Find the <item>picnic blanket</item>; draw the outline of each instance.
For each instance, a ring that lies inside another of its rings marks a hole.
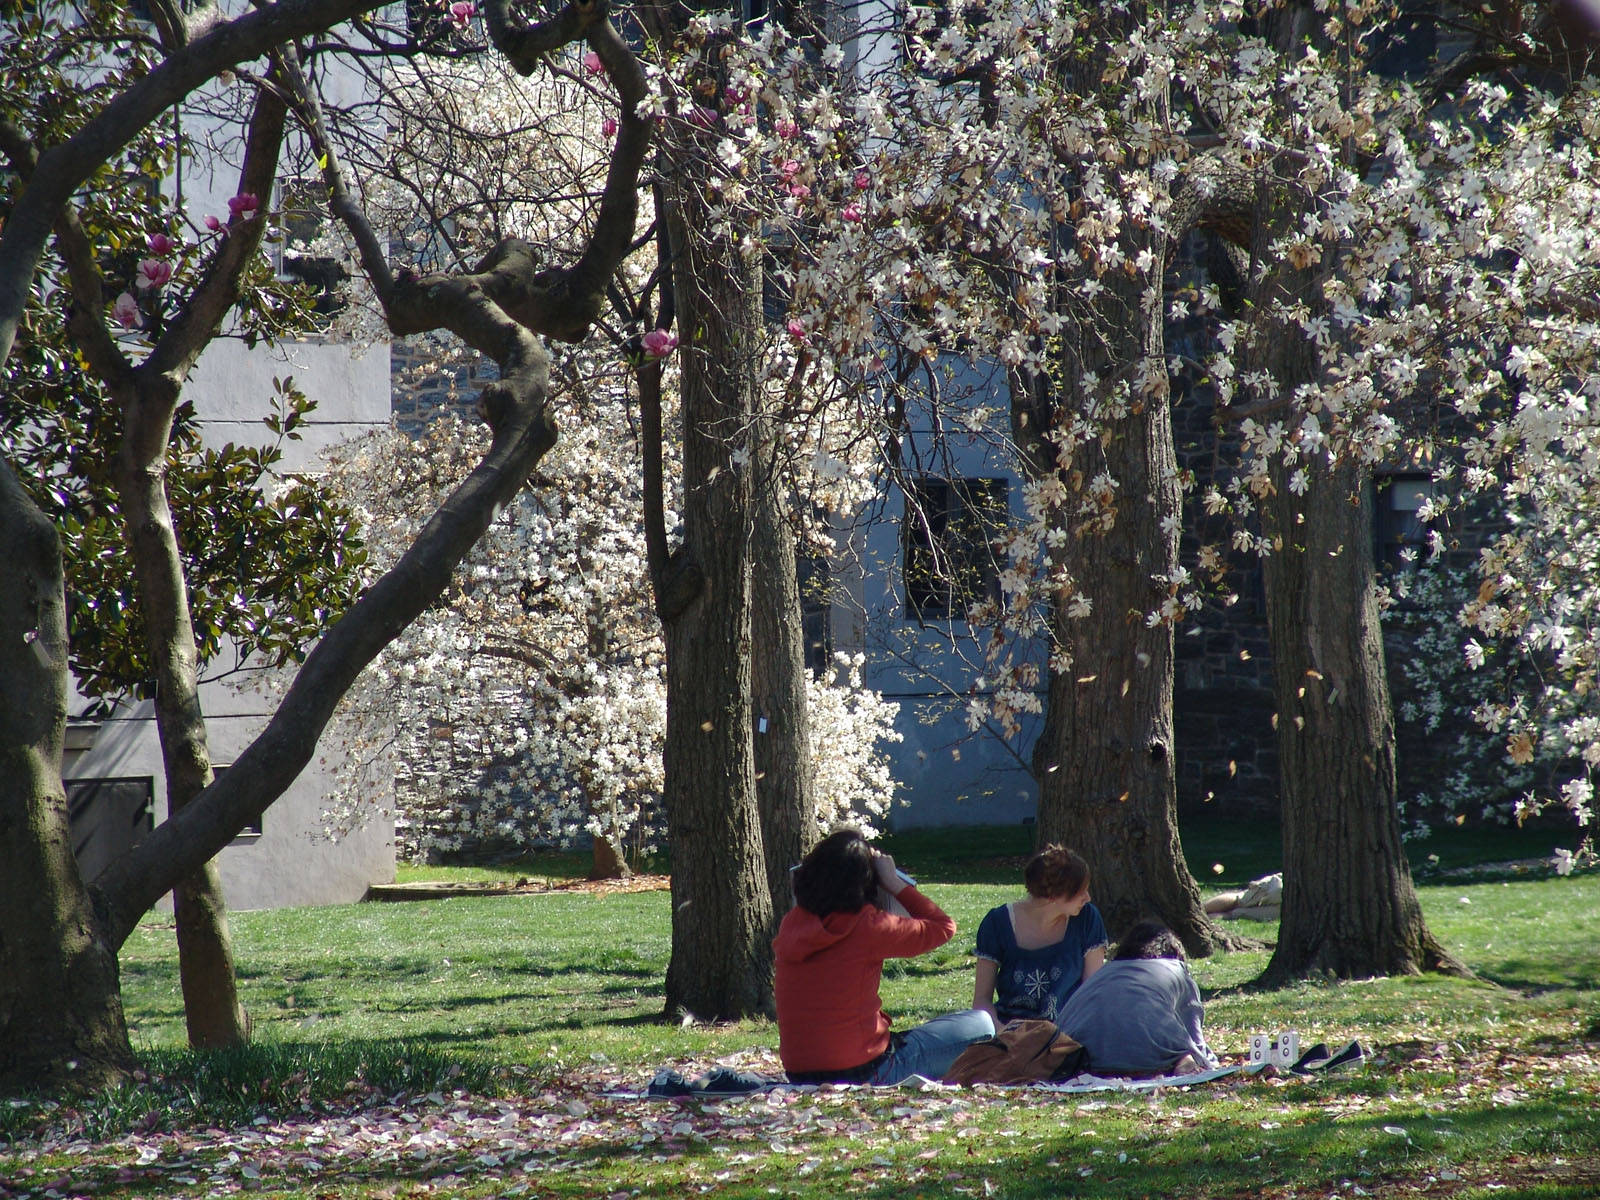
[[[885,1091],[960,1091],[960,1085],[914,1075],[899,1083],[880,1087],[868,1084],[794,1084],[782,1077],[764,1076],[720,1066],[692,1078],[671,1067],[658,1071],[644,1091],[609,1090],[602,1094],[611,1099],[697,1099],[720,1100],[777,1090],[815,1091],[823,1087]],[[1100,1076],[1087,1072],[1062,1081],[987,1085],[1020,1088],[1052,1093],[1073,1094],[1104,1092],[1146,1092],[1158,1089],[1190,1087],[1233,1076],[1252,1076],[1267,1069],[1268,1063],[1229,1064],[1193,1073],[1144,1077]],[[1311,1046],[1288,1071],[1305,1077],[1355,1065],[1365,1060],[1366,1051],[1359,1041],[1353,1041],[1334,1053],[1321,1043]]]

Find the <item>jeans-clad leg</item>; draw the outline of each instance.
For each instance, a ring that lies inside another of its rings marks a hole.
[[[995,1027],[988,1013],[980,1010],[969,1010],[939,1017],[907,1032],[903,1043],[880,1063],[870,1082],[878,1086],[897,1083],[914,1074],[933,1079],[941,1078],[964,1049],[973,1043],[994,1036]]]

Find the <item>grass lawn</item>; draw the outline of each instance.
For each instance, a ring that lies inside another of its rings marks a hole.
[[[657,1023],[668,944],[669,898],[661,891],[594,895],[569,891],[233,914],[243,999],[255,1018],[255,1042],[242,1052],[200,1057],[185,1051],[170,918],[147,917],[121,956],[128,1021],[150,1079],[71,1109],[15,1101],[0,1107],[0,1196],[209,1196],[244,1190],[285,1197],[529,1196],[570,1197],[1211,1197],[1443,1196],[1487,1200],[1600,1197],[1600,872],[1557,878],[1538,868],[1453,874],[1471,863],[1547,857],[1552,834],[1460,831],[1414,849],[1422,901],[1432,929],[1480,975],[1475,981],[1434,978],[1305,983],[1272,992],[1250,990],[1269,948],[1196,962],[1212,1045],[1229,1061],[1243,1061],[1251,1032],[1297,1028],[1304,1043],[1362,1041],[1372,1052],[1366,1064],[1334,1076],[1238,1079],[1160,1093],[1059,1096],[994,1089],[960,1092],[828,1090],[710,1103],[606,1098],[607,1089],[640,1089],[662,1065],[695,1072],[719,1062],[776,1074],[775,1027],[763,1022],[685,1027]],[[900,834],[890,849],[962,926],[946,948],[886,968],[882,996],[900,1027],[966,1004],[971,996],[971,936],[984,910],[1018,893],[1014,860],[1029,849],[1026,829]],[[1186,836],[1188,859],[1204,887],[1233,887],[1276,867],[1274,832],[1218,825]],[[503,874],[567,877],[577,870],[571,860],[523,863]],[[413,876],[495,878],[496,872],[431,871]]]

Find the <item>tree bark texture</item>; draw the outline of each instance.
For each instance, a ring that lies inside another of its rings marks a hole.
[[[1061,473],[1074,502],[1088,493],[1084,482],[1106,472],[1116,489],[1102,511],[1080,519],[1069,504],[1057,513],[1068,534],[1051,561],[1092,604],[1087,617],[1068,616],[1071,593],[1059,590],[1052,599],[1051,628],[1057,647],[1071,655],[1065,669],[1050,668],[1046,711],[1032,760],[1039,791],[1037,833],[1038,844],[1062,843],[1082,853],[1091,868],[1091,890],[1114,938],[1142,917],[1159,919],[1176,933],[1192,956],[1205,956],[1224,939],[1208,918],[1178,841],[1173,728],[1173,627],[1145,621],[1169,596],[1168,578],[1178,565],[1180,494],[1166,375],[1160,290],[1117,281],[1111,281],[1093,317],[1064,341],[1058,379],[1051,384],[1018,377],[1012,384],[1013,423],[1031,474]],[[1054,423],[1093,409],[1097,397],[1082,395],[1080,382],[1088,371],[1103,380],[1134,376],[1147,363],[1154,385],[1141,395],[1136,387],[1124,415],[1106,418],[1104,436],[1079,446],[1066,465],[1057,461],[1055,446],[1044,436]],[[1150,234],[1157,261],[1164,261],[1166,239]]]
[[[758,422],[752,546],[752,705],[757,796],[774,933],[793,901],[790,872],[818,838],[810,739],[803,617],[788,493],[777,461],[768,423]]]
[[[734,450],[748,445],[755,408],[756,360],[761,324],[759,267],[744,261],[733,244],[706,237],[696,171],[685,168],[664,189],[676,258],[673,272],[681,356],[683,554],[700,569],[701,587],[685,608],[663,616],[667,667],[667,719],[664,756],[664,800],[672,858],[672,949],[666,979],[666,1008],[704,1019],[728,1019],[773,1012],[769,932],[772,913],[757,805],[751,711],[751,581],[752,463],[736,464]]]
[[[1062,558],[1093,601],[1089,616],[1070,619],[1059,601],[1053,619],[1055,636],[1073,655],[1069,669],[1050,673],[1047,710],[1032,762],[1039,787],[1038,844],[1058,842],[1077,850],[1090,864],[1092,893],[1114,938],[1143,917],[1157,918],[1176,932],[1192,956],[1210,954],[1215,935],[1184,859],[1177,831],[1173,722],[1173,631],[1170,624],[1148,625],[1143,617],[1166,598],[1151,576],[1169,571],[1177,563],[1177,533],[1162,529],[1163,516],[1180,511],[1170,415],[1166,402],[1153,402],[1119,422],[1105,447],[1103,465],[1120,482],[1114,523],[1109,530],[1088,532],[1069,539]]]
[[[1462,969],[1435,940],[1424,923],[1402,843],[1396,805],[1394,724],[1387,685],[1372,553],[1370,480],[1360,467],[1344,465],[1312,471],[1304,496],[1287,489],[1287,468],[1275,471],[1276,493],[1262,505],[1263,522],[1274,547],[1264,563],[1282,785],[1284,893],[1279,942],[1263,978],[1276,983],[1313,974],[1350,978]]]
[[[1292,463],[1272,455],[1267,494],[1259,498],[1262,529],[1271,549],[1263,559],[1263,579],[1274,676],[1275,718],[1281,776],[1284,891],[1279,940],[1262,980],[1277,983],[1314,974],[1353,978],[1441,969],[1467,972],[1434,938],[1424,922],[1402,843],[1396,802],[1395,735],[1377,601],[1370,471],[1342,454],[1329,460],[1319,448]],[[1325,311],[1323,284],[1328,266],[1305,272],[1285,264],[1253,276],[1254,308],[1262,320],[1246,340],[1242,372],[1265,372],[1281,395],[1293,395],[1298,385],[1317,379],[1322,369],[1316,346],[1294,325],[1272,315],[1279,309]],[[1255,239],[1264,241],[1276,225],[1298,220],[1302,206],[1279,199],[1275,207],[1257,209]],[[1304,467],[1302,492],[1291,487],[1292,473]]]
[[[121,1079],[133,1065],[120,999],[115,949],[102,936],[73,859],[61,765],[65,724],[67,640],[62,557],[56,531],[27,497],[8,465],[0,460],[0,604],[0,844],[5,847],[5,869],[0,872],[0,1095],[27,1088],[95,1090]]]

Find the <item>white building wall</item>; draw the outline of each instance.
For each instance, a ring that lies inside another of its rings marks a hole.
[[[302,439],[285,443],[284,471],[314,469],[318,456],[332,444],[388,424],[390,388],[388,347],[376,347],[357,358],[348,346],[310,341],[247,350],[241,341],[221,340],[210,346],[198,364],[184,395],[193,401],[207,445],[267,443],[272,437],[260,422],[269,412],[274,378],[290,377],[318,406],[301,429]],[[323,801],[329,790],[330,770],[318,754],[286,794],[265,812],[260,835],[242,834],[217,859],[227,905],[233,910],[351,902],[361,899],[370,883],[393,881],[395,866],[391,785],[371,797],[374,816],[360,829],[333,842],[322,835]],[[153,781],[155,822],[168,815],[166,790],[152,702],[122,705],[103,722],[93,744],[66,769],[69,780],[149,776]],[[201,694],[213,764],[226,767],[249,743],[271,718],[271,702],[258,691],[239,688],[237,678],[202,683]]]
[[[1018,823],[1034,818],[1038,790],[1027,765],[1038,730],[1037,718],[1025,720],[1021,736],[1007,740],[992,732],[968,730],[966,712],[968,696],[986,694],[982,653],[964,620],[919,620],[908,614],[902,577],[904,558],[902,531],[907,499],[898,487],[893,487],[880,515],[852,531],[835,582],[844,594],[832,611],[832,633],[837,651],[866,654],[865,684],[901,706],[896,726],[904,741],[886,748],[900,790],[888,823],[891,828]],[[922,464],[933,477],[1006,478],[1011,512],[1021,514],[1021,486],[1005,448],[1007,415],[1001,401],[986,425],[971,431],[947,408],[937,422],[925,411],[914,418],[902,441],[902,462]],[[946,396],[971,395],[970,404],[997,404],[995,384],[982,370],[962,366],[950,383]],[[1023,651],[1044,661],[1044,649],[1028,645]]]

